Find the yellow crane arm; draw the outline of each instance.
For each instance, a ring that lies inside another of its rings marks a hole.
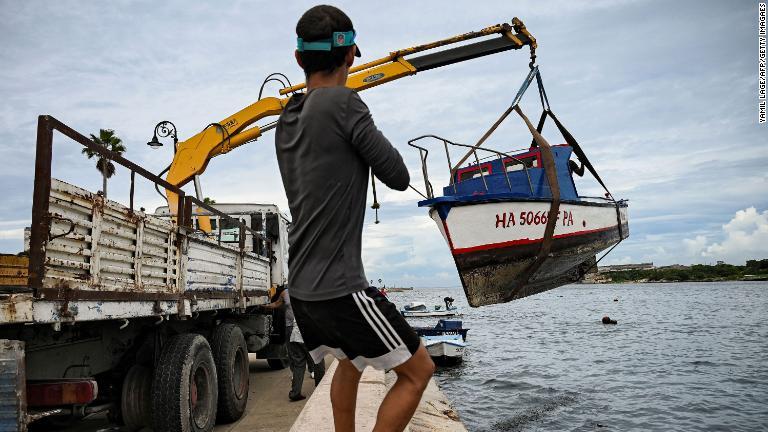
[[[500,24],[426,44],[391,52],[388,56],[351,68],[346,86],[359,91],[427,70],[513,49],[519,49],[527,45],[531,48],[531,61],[535,60],[536,41],[519,18],[514,18],[511,23]],[[252,125],[256,122],[267,117],[279,115],[290,99],[287,95],[305,88],[305,83],[280,90],[283,98],[271,97],[263,98],[217,123],[212,123],[197,134],[179,143],[167,175],[167,181],[180,187],[202,173],[211,159],[246,143],[257,139],[266,130],[271,129],[274,125],[264,126]],[[474,39],[494,35],[498,37],[414,57],[415,54]],[[174,215],[178,207],[178,195],[167,190],[169,209]],[[201,219],[201,230],[210,231],[208,220]]]

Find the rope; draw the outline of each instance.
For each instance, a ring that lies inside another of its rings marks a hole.
[[[380,207],[377,197],[375,178],[373,171],[373,169],[371,169],[371,178],[373,197],[373,203],[371,207],[371,208],[375,210],[375,224],[379,224],[378,211]]]

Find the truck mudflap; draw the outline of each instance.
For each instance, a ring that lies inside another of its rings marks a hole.
[[[25,369],[25,346],[23,341],[0,339],[0,432],[19,432],[26,431],[26,402]]]

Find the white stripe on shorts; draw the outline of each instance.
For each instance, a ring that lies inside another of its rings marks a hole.
[[[361,303],[361,299],[356,295],[359,293],[353,293],[352,296],[359,309],[361,313],[372,328],[382,341],[389,351],[392,351],[396,349],[396,347],[389,339],[384,337],[381,332],[379,326],[375,325],[365,307]]]
[[[369,311],[370,315],[377,324],[384,335],[392,342],[395,347],[403,345],[402,341],[397,334],[392,328],[387,319],[383,316],[373,300],[362,291],[356,293],[365,307]]]
[[[394,338],[395,343],[398,345],[405,345],[399,335],[394,329],[378,307],[376,306],[375,301],[366,295],[361,291],[360,294],[365,302],[367,302],[373,310],[375,314],[377,314],[385,327],[385,329],[388,329],[390,333]]]

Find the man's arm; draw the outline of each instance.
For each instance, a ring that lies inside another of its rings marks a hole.
[[[284,295],[286,295],[287,291],[283,290],[280,294],[278,298],[278,299],[271,303],[263,305],[260,307],[267,309],[278,309],[284,305],[285,303],[284,299]]]
[[[347,125],[350,129],[352,145],[373,170],[374,175],[390,188],[402,191],[408,188],[410,181],[409,173],[399,153],[375,125],[368,108],[356,92],[350,92],[347,108]]]

